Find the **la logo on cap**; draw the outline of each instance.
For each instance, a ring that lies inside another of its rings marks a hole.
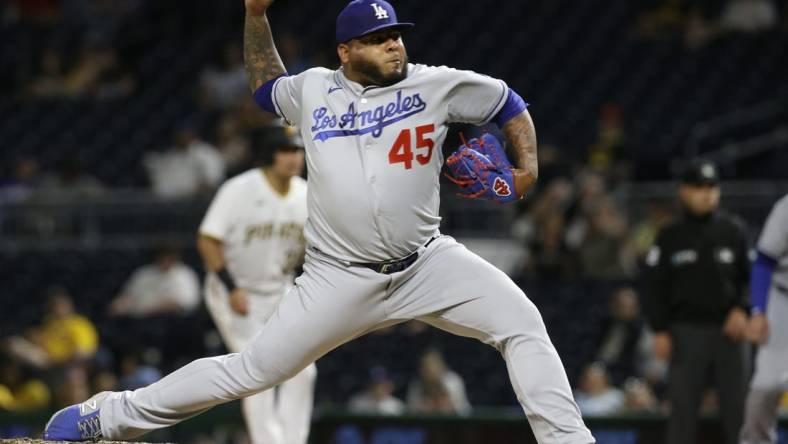
[[[711,178],[715,176],[714,166],[713,166],[709,164],[704,164],[701,169],[701,175],[706,178]]]
[[[373,9],[377,19],[381,20],[384,19],[388,19],[389,17],[388,12],[384,8],[380,6],[376,3],[372,3],[371,5]]]

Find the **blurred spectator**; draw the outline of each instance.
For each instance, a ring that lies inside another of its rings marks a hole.
[[[216,129],[216,146],[219,151],[226,166],[227,175],[230,176],[249,168],[251,165],[250,143],[248,137],[242,133],[240,123],[234,114],[225,114],[220,120]]]
[[[765,31],[773,29],[778,26],[779,18],[779,14],[776,6],[772,0],[729,0],[723,10],[720,23],[723,30],[735,32],[747,32],[752,33]]]
[[[553,212],[545,216],[531,245],[530,256],[527,266],[528,274],[545,280],[567,278],[574,275],[574,257],[564,243],[565,229],[565,221],[561,214]]]
[[[574,273],[574,259],[565,242],[566,232],[565,214],[571,203],[572,195],[572,185],[564,179],[556,178],[545,188],[543,192],[535,196],[535,200],[526,214],[518,219],[513,226],[513,235],[528,245],[529,254],[525,264],[524,273],[529,276],[547,279],[571,277]]]
[[[234,41],[224,46],[219,63],[204,70],[201,76],[200,100],[209,109],[217,109],[224,110],[237,105],[246,97],[251,95],[247,76],[244,68],[242,51],[240,45]]]
[[[691,49],[697,49],[704,46],[719,35],[719,27],[718,23],[721,12],[728,0],[664,0],[653,10],[641,17],[639,24],[640,35],[647,38],[656,38],[671,37],[677,34],[683,34],[684,44]]]
[[[574,251],[578,249],[583,241],[589,228],[589,218],[590,210],[601,200],[607,197],[607,192],[605,180],[600,174],[586,170],[578,172],[575,182],[575,192],[568,197],[573,200],[565,210],[565,215],[567,222],[566,242],[568,247]]]
[[[686,47],[694,50],[701,48],[719,36],[720,29],[719,24],[719,17],[723,5],[728,0],[687,0],[689,11],[689,19],[686,26],[684,39]]]
[[[29,375],[25,368],[20,365],[9,357],[0,355],[0,410],[5,410],[15,412],[33,411],[49,407],[51,400],[51,394],[49,389],[44,382]]]
[[[118,391],[119,389],[118,379],[115,373],[107,369],[102,369],[95,373],[92,378],[92,385],[91,393],[96,393],[104,391]]]
[[[611,385],[608,374],[603,364],[598,363],[594,363],[586,367],[581,376],[578,389],[575,392],[575,398],[582,415],[601,416],[614,414],[623,409],[625,398],[623,392]]]
[[[32,96],[37,98],[64,97],[70,95],[69,88],[67,83],[61,54],[53,48],[46,48],[41,52],[38,71],[28,86],[28,93]]]
[[[38,368],[50,368],[54,366],[75,365],[91,358],[95,355],[98,345],[98,334],[94,325],[89,319],[75,312],[72,299],[66,289],[62,287],[53,287],[49,292],[45,316],[41,325],[31,328],[25,337],[17,336],[7,339],[7,350],[17,358]]]
[[[539,186],[550,186],[555,179],[565,179],[571,176],[571,166],[566,160],[561,149],[557,146],[539,143],[539,156],[538,160],[539,168]]]
[[[151,152],[145,156],[144,165],[147,170],[154,194],[164,198],[183,198],[211,192],[223,179],[225,175],[225,166],[221,155],[215,147],[206,142],[199,139],[193,126],[184,125],[176,131],[174,139],[175,145],[169,150],[162,153]]]
[[[40,179],[38,162],[33,157],[23,157],[16,161],[13,168],[12,176],[7,180],[0,183],[0,203],[9,202],[18,202],[26,199],[34,193]]]
[[[649,250],[654,243],[658,231],[673,218],[673,214],[672,207],[666,202],[656,199],[652,199],[647,202],[646,216],[644,220],[640,221],[631,231],[626,242],[628,246],[629,251],[633,254],[638,265],[643,265]]]
[[[624,409],[627,413],[655,413],[659,411],[659,404],[657,399],[648,383],[642,379],[634,378],[629,378],[624,384],[624,394],[625,398]]]
[[[125,284],[121,292],[110,305],[110,314],[117,316],[145,317],[166,314],[184,314],[194,311],[200,304],[198,276],[195,271],[181,261],[179,250],[169,246],[161,246],[156,250],[153,264],[145,265],[135,270]]]
[[[85,46],[81,52],[76,64],[67,74],[66,81],[69,94],[76,97],[90,96],[99,99],[109,99],[126,97],[134,91],[135,85],[134,79],[130,73],[123,71],[119,63],[118,56],[116,50],[108,45]]]
[[[86,369],[81,366],[73,366],[66,369],[66,371],[61,375],[62,379],[56,384],[56,407],[60,408],[85,401],[91,396],[90,386]]]
[[[626,133],[621,109],[617,104],[607,103],[600,109],[597,121],[597,134],[596,139],[588,148],[587,165],[594,171],[598,172],[608,179],[623,180],[629,176],[628,154],[626,150]]]
[[[60,205],[64,203],[71,204],[85,202],[103,195],[105,191],[101,183],[95,178],[85,173],[81,160],[77,153],[69,153],[62,156],[57,162],[55,172],[45,172],[38,182],[35,190],[27,201],[35,205],[24,208],[25,224],[25,231],[29,231],[38,236],[76,236],[84,226],[84,214],[82,208],[68,205]]]
[[[314,65],[303,53],[301,45],[301,39],[290,33],[285,33],[277,37],[277,47],[284,64],[289,74],[294,75],[298,74],[313,66],[327,66],[325,65]]]
[[[122,390],[132,390],[149,385],[161,379],[162,375],[160,370],[155,366],[144,361],[149,360],[154,360],[144,354],[131,353],[124,355],[121,361],[121,376],[118,387]],[[152,354],[158,357],[158,353],[154,352],[146,355],[149,356]]]
[[[682,4],[685,0],[662,0],[658,6],[644,14],[638,21],[639,32],[642,37],[650,39],[660,38],[666,36],[682,31],[686,23],[687,18]]]
[[[370,370],[370,380],[368,388],[363,392],[352,397],[349,403],[349,408],[352,412],[362,414],[397,415],[403,414],[406,408],[404,402],[393,396],[395,387],[385,368],[377,365]]]
[[[409,383],[407,394],[407,404],[409,409],[415,412],[428,413],[451,413],[464,415],[470,413],[471,407],[466,395],[465,385],[459,375],[448,369],[441,353],[433,348],[421,355],[418,378]]]
[[[632,287],[622,287],[615,290],[610,297],[608,314],[602,322],[602,329],[595,348],[593,361],[603,364],[616,384],[621,384],[627,377],[637,374],[637,365],[648,360],[648,356],[643,356],[639,354],[645,349],[642,345],[648,334],[645,328],[644,322],[640,315],[638,295]]]
[[[69,153],[62,156],[57,163],[55,172],[44,174],[39,184],[35,197],[50,200],[78,202],[88,198],[100,196],[104,191],[102,184],[94,177],[85,173],[83,165],[78,153]]]
[[[580,271],[585,277],[597,279],[621,279],[631,274],[631,264],[627,264],[624,240],[627,234],[627,223],[624,215],[612,199],[608,197],[604,197],[594,200],[587,208],[587,222],[585,232],[577,251]]]

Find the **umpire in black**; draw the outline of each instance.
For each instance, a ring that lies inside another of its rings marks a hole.
[[[720,190],[716,165],[700,161],[690,165],[682,175],[678,191],[682,214],[677,220],[661,229],[652,248],[647,256],[645,278],[646,314],[655,332],[654,348],[657,356],[670,361],[668,391],[672,409],[668,424],[666,444],[695,444],[699,409],[703,393],[712,384],[717,390],[720,403],[720,414],[726,444],[736,444],[743,417],[743,408],[746,385],[746,355],[743,341],[748,317],[747,289],[750,265],[745,230],[733,218],[719,211]]]

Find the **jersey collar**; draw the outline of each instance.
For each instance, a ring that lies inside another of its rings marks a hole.
[[[340,67],[335,72],[334,77],[337,84],[357,96],[361,96],[371,91],[384,91],[393,88],[401,87],[402,84],[407,81],[409,76],[399,82],[389,86],[385,87],[374,86],[364,87],[360,84],[347,78],[344,72],[344,68]],[[409,64],[408,69],[410,74],[412,70],[413,65]]]
[[[366,89],[360,84],[354,81],[349,80],[344,73],[344,69],[345,68],[341,67],[335,71],[335,82],[340,86],[346,89],[350,92],[358,96],[362,95]]]
[[[264,187],[274,196],[281,200],[288,200],[293,194],[293,178],[290,179],[290,183],[289,188],[287,193],[283,194],[276,190],[271,183],[268,178],[263,168],[258,168],[258,176]]]

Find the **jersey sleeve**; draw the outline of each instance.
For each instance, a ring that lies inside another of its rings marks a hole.
[[[450,70],[454,75],[453,85],[448,94],[448,116],[449,122],[468,123],[479,125],[486,124],[502,109],[508,95],[508,86],[501,80],[470,71]]]
[[[311,70],[307,70],[297,75],[289,76],[283,76],[276,79],[272,89],[272,100],[275,113],[286,120],[289,124],[299,126],[301,118],[302,98],[307,75],[310,75]]]
[[[759,238],[758,245],[758,250],[773,259],[778,260],[788,253],[788,197],[785,197],[775,205],[769,215]]]
[[[232,228],[232,222],[229,215],[233,214],[233,208],[236,203],[230,186],[227,183],[221,187],[214,197],[203,219],[199,228],[199,233],[220,240],[224,240]]]

